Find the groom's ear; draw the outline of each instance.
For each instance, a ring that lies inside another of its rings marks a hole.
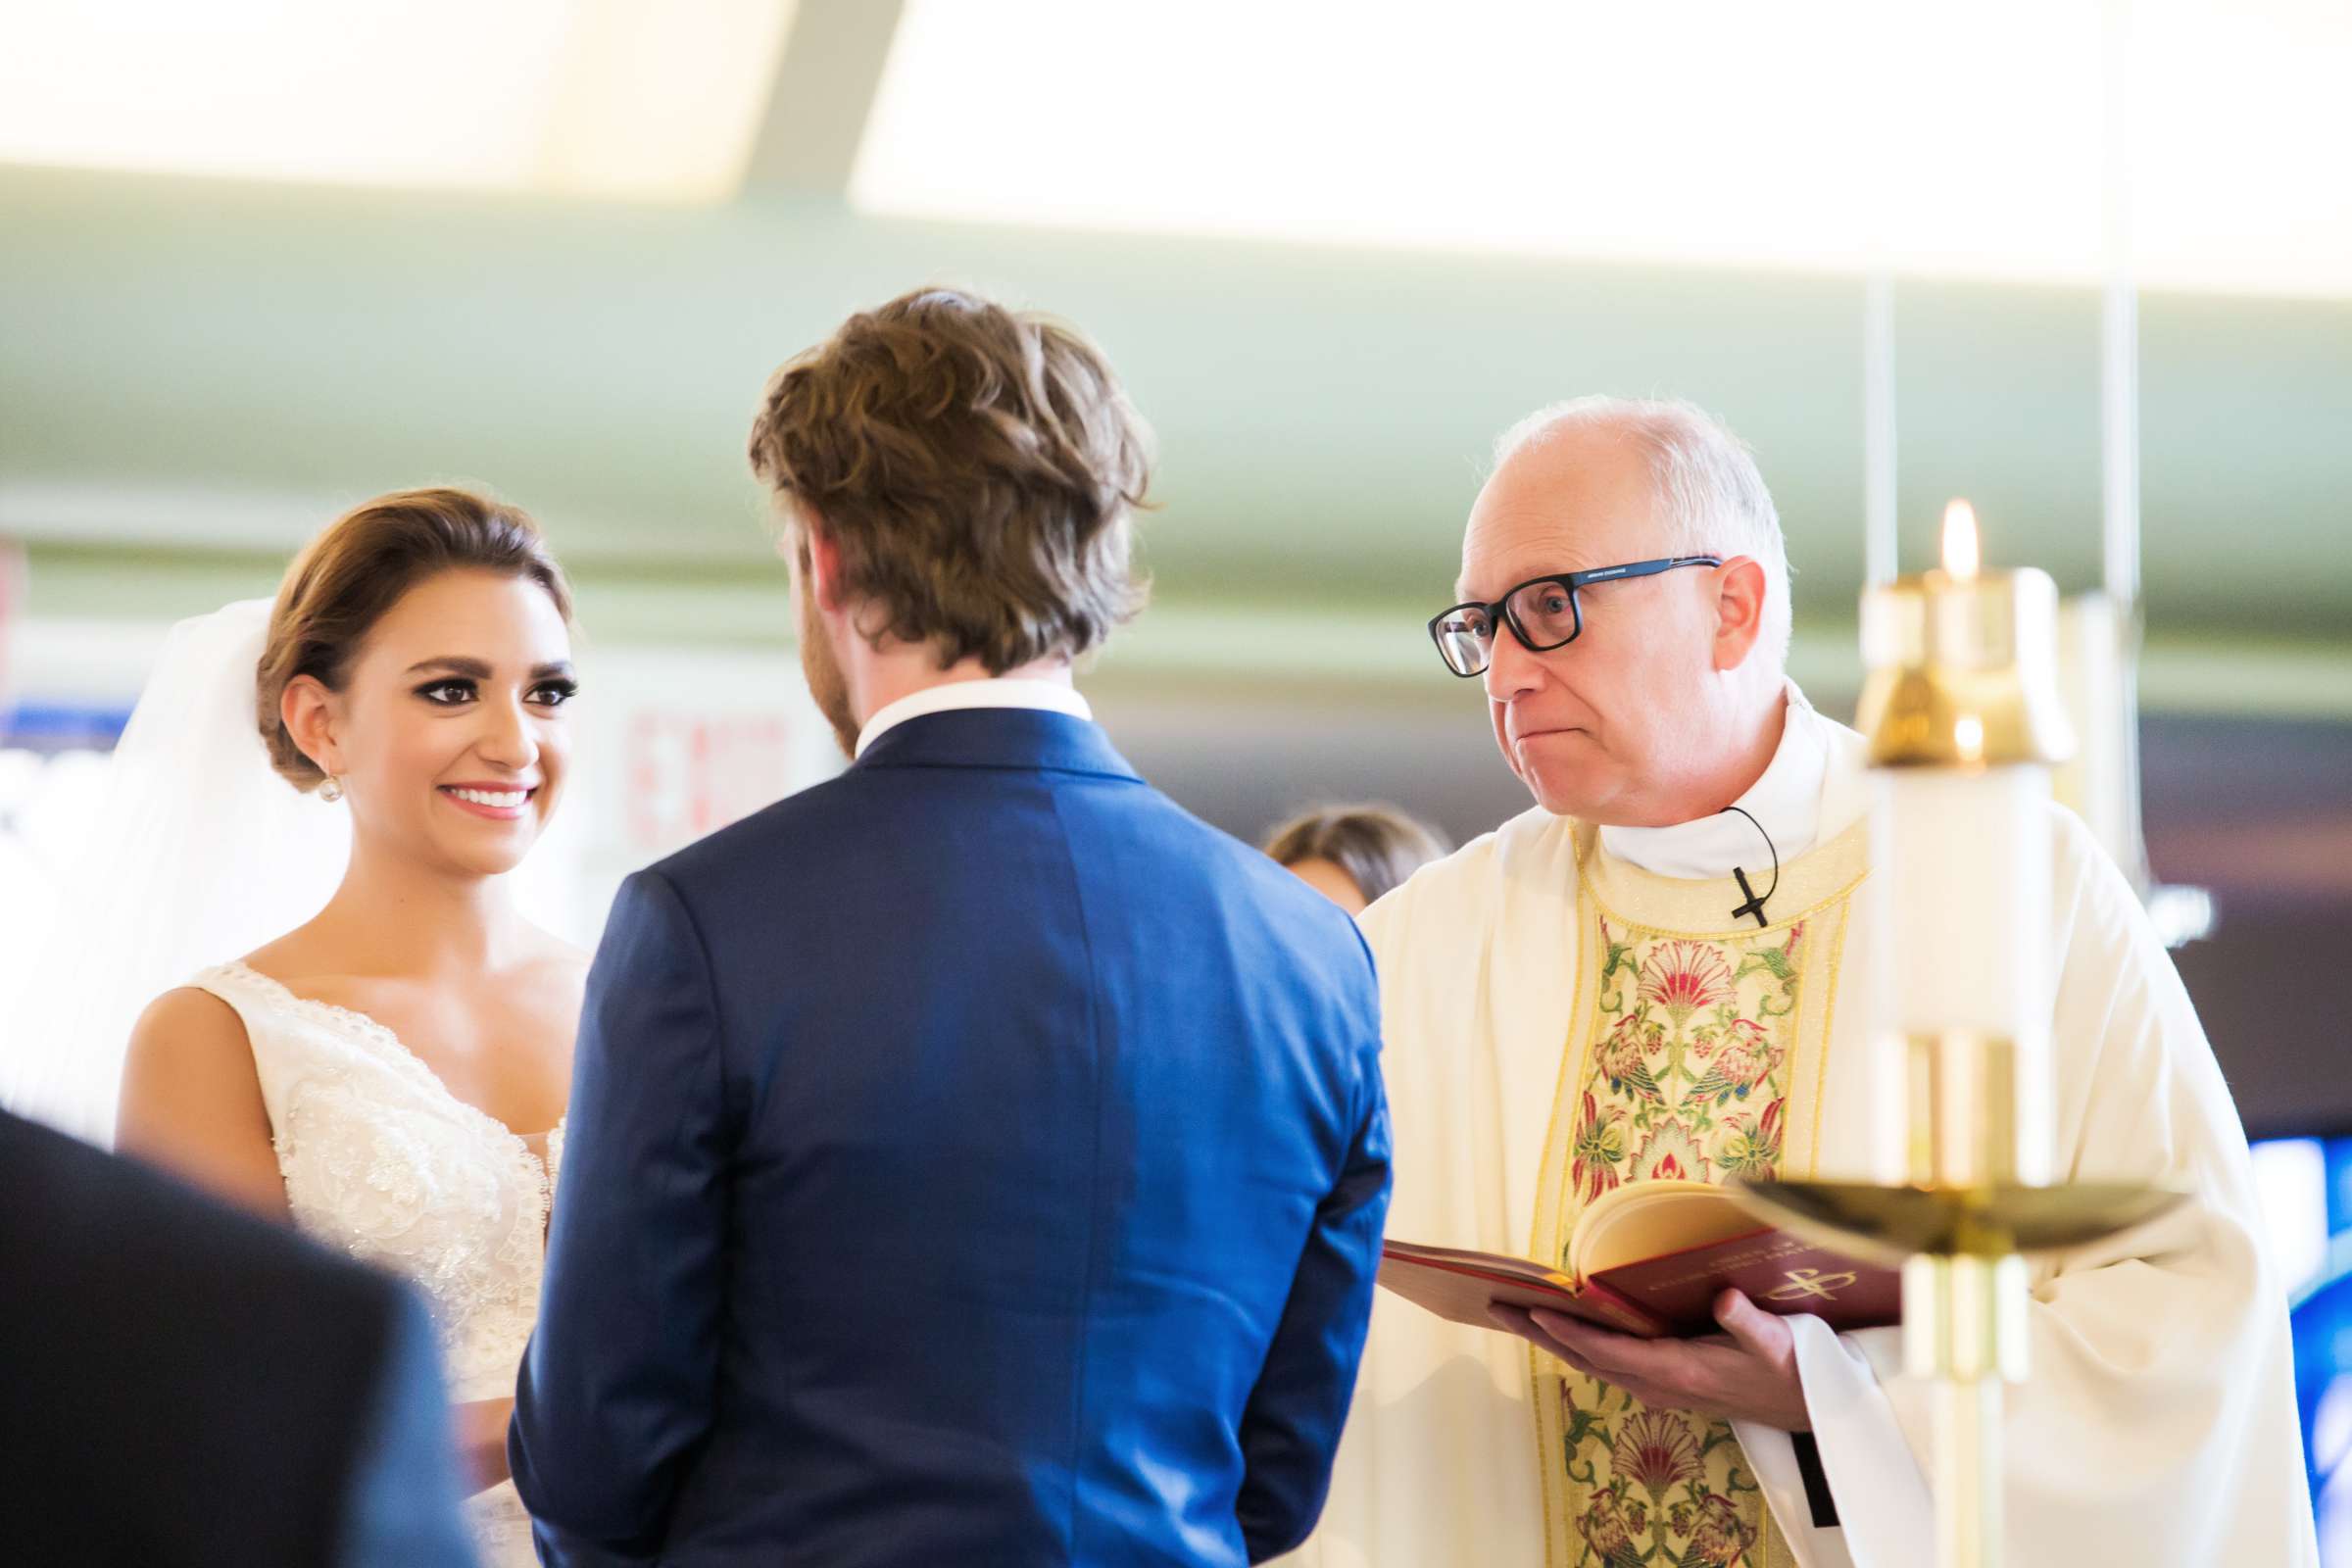
[[[798,565],[804,579],[804,591],[818,610],[829,612],[842,609],[840,585],[840,558],[838,549],[818,518],[804,509],[797,530]]]
[[[280,695],[280,719],[297,748],[330,777],[345,772],[333,732],[335,725],[331,695],[316,677],[302,674],[289,681]]]

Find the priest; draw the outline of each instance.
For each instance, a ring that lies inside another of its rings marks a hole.
[[[1506,433],[1468,521],[1456,605],[1430,625],[1453,673],[1481,680],[1501,757],[1534,797],[1535,808],[1420,872],[1362,917],[1381,975],[1396,1177],[1390,1235],[1559,1261],[1580,1209],[1624,1183],[1762,1176],[1872,1178],[1877,1128],[1865,1002],[1874,936],[1858,894],[1871,871],[1862,737],[1816,712],[1784,671],[1790,620],[1785,550],[1774,506],[1748,452],[1715,419],[1688,404],[1588,399],[1542,411]],[[1726,1292],[1711,1340],[1643,1342],[1549,1313],[1501,1312],[1493,1332],[1448,1323],[1383,1293],[1321,1529],[1295,1560],[1327,1568],[1627,1568],[1631,1564],[1917,1568],[1933,1563],[1931,1388],[1902,1374],[1898,1329],[1842,1334]],[[2033,1261],[2029,1381],[2007,1393],[2004,1448],[2008,1565],[2316,1563],[2280,1282],[2261,1244],[2245,1137],[2188,999],[2128,884],[2078,820],[2061,809],[2053,822],[2054,1169],[2067,1176],[2165,1182],[2194,1195],[2168,1218],[2108,1243]]]

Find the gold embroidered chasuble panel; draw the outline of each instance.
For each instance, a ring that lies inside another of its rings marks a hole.
[[[1568,1241],[1583,1206],[1621,1184],[1663,1178],[1719,1183],[1738,1176],[1815,1171],[1823,1090],[1850,904],[1869,863],[1867,823],[1784,866],[1763,926],[1735,924],[1728,911],[1745,900],[1734,880],[1691,881],[1656,876],[1607,854],[1590,824],[1576,827],[1580,969],[1543,1164],[1531,1255],[1565,1268]],[[1531,1349],[1536,1433],[1544,1496],[1546,1563],[1554,1568],[1783,1568],[1795,1562],[1728,1423],[1645,1405]]]

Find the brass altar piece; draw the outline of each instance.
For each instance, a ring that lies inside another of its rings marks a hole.
[[[1973,769],[2020,763],[2056,764],[2073,751],[2056,671],[2057,590],[2046,573],[2031,569],[1957,576],[1936,568],[1866,592],[1861,610],[1861,643],[1867,677],[1857,707],[1856,724],[1868,740],[1873,767],[1936,766]]]
[[[2182,1200],[2180,1193],[2126,1183],[2078,1183],[2041,1187],[2006,1183],[1980,1188],[1928,1188],[1861,1183],[1754,1181],[1743,1185],[1745,1196],[1771,1210],[1776,1222],[1792,1234],[1866,1261],[1896,1267],[1920,1253],[1988,1257],[2073,1249],[2159,1217]]]
[[[1877,1049],[1894,1056],[1907,1131],[1901,1183],[1751,1181],[1740,1184],[1749,1201],[1775,1222],[1823,1245],[1902,1268],[1906,1372],[1938,1383],[1936,1458],[1932,1472],[1940,1568],[1994,1568],[2002,1556],[2001,1426],[2003,1385],[2027,1378],[2028,1253],[2082,1246],[2154,1218],[2180,1200],[2180,1194],[2117,1182],[2039,1185],[2023,1153],[2022,1127],[2037,1126],[2053,1091],[2045,1072],[2027,1069],[2016,1042],[1956,1028],[1934,1033],[1886,1033]],[[1964,773],[2058,762],[2072,746],[2055,681],[2056,592],[2050,578],[2037,570],[1981,573],[1933,569],[1866,592],[1861,636],[1868,673],[1857,717],[1875,769],[1933,768]]]

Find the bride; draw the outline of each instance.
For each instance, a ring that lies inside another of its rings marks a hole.
[[[547,825],[566,780],[571,697],[568,586],[529,517],[467,492],[438,488],[384,495],[332,522],[291,565],[243,678],[269,763],[292,791],[311,793],[349,813],[348,861],[326,906],[305,923],[154,1000],[131,1032],[121,1086],[117,1146],[340,1249],[408,1275],[430,1298],[451,1381],[463,1457],[479,1492],[467,1506],[486,1564],[533,1563],[528,1519],[508,1478],[505,1439],[517,1364],[533,1325],[587,956],[523,919],[506,882]]]

